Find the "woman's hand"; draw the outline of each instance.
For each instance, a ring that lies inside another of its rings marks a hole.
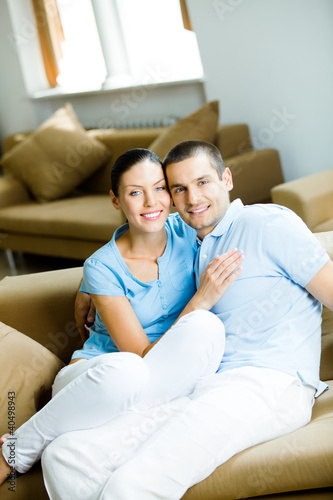
[[[212,262],[210,262],[201,277],[198,290],[191,300],[192,306],[196,309],[201,309],[210,310],[221,298],[227,289],[237,278],[241,274],[242,270],[240,266],[244,259],[243,252],[235,249],[216,257]]]

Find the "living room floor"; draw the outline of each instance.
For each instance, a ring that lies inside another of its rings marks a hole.
[[[67,268],[83,266],[83,261],[79,260],[60,258],[37,255],[18,252],[13,252],[16,268],[16,272],[11,269],[7,258],[5,250],[0,250],[0,280],[7,276],[19,275]]]

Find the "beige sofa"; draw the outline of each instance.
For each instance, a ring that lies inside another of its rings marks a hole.
[[[226,163],[233,173],[235,187],[232,192],[233,198],[240,197],[244,203],[265,202],[270,200],[270,188],[284,181],[278,153],[274,148],[253,152],[248,126],[244,124],[228,125],[219,125],[218,102],[211,102],[177,122],[172,127],[143,129],[95,130],[85,131],[78,122],[70,106],[59,110],[33,134],[15,134],[4,139],[4,155],[1,162],[5,174],[0,179],[0,248],[32,253],[80,259],[85,259],[111,238],[114,231],[124,220],[121,213],[112,207],[108,194],[110,187],[110,173],[113,163],[120,154],[133,147],[152,148],[161,158],[178,142],[190,139],[200,139],[215,143],[222,153]],[[93,158],[86,153],[99,145],[105,149]],[[80,176],[74,177],[77,167],[83,167],[79,173],[86,180],[78,183]],[[93,159],[101,160],[101,153],[106,159],[101,165]],[[64,149],[63,155],[58,157],[59,149]],[[53,186],[52,194],[47,183]],[[48,174],[53,171],[54,179]],[[90,159],[93,163],[85,164]]]
[[[314,232],[320,232],[333,230],[333,168],[325,171],[307,176],[275,186],[271,190],[272,202],[288,207],[300,216],[310,229]]]
[[[58,370],[69,361],[71,354],[81,343],[75,325],[73,311],[77,288],[82,275],[82,267],[72,269],[5,278],[0,283],[0,340],[1,391],[0,434],[8,432],[8,425],[19,426],[47,401],[52,382]],[[187,500],[231,500],[243,498],[258,498],[272,500],[328,500],[333,498],[333,395],[332,388],[318,398],[314,406],[312,420],[307,426],[283,437],[261,444],[240,453],[216,469],[210,477],[191,488],[183,498]],[[16,500],[42,500],[47,498],[42,479],[40,465],[36,464],[28,473],[13,480],[14,494],[8,491],[9,483],[0,486],[0,500],[12,498]],[[322,338],[321,377],[333,387],[333,312],[323,309]],[[316,235],[333,258],[333,231]],[[14,415],[8,413],[14,407]],[[14,395],[14,403],[9,398]]]

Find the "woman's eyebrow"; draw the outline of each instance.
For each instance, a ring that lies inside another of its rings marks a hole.
[[[141,185],[133,184],[129,184],[124,186],[125,188],[128,187],[132,187],[141,188],[145,186]],[[162,181],[165,182],[165,178],[164,177],[162,178],[153,184],[154,185],[161,183]]]

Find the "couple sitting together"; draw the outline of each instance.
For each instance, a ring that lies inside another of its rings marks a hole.
[[[41,457],[46,488],[51,500],[85,498],[123,500],[180,499],[189,487],[209,476],[217,467],[242,450],[298,429],[310,421],[314,399],[328,387],[319,380],[322,303],[333,310],[333,262],[299,217],[285,207],[269,204],[246,206],[238,199],[230,203],[229,192],[233,186],[232,176],[214,145],[201,141],[186,141],[173,148],[162,162],[153,152],[143,149],[132,149],[118,158],[111,173],[111,200],[115,208],[125,213],[128,222],[116,231],[111,241],[85,261],[83,281],[77,297],[76,314],[81,336],[85,336],[84,319],[88,313],[91,299],[97,313],[82,349],[74,352],[70,364],[62,369],[54,380],[52,400],[10,436],[2,436],[1,482],[5,481],[10,469],[7,462],[10,438],[16,438],[16,471],[24,473]],[[155,418],[152,432],[131,433],[131,429],[141,429],[153,414]],[[171,201],[179,212],[170,215]]]

